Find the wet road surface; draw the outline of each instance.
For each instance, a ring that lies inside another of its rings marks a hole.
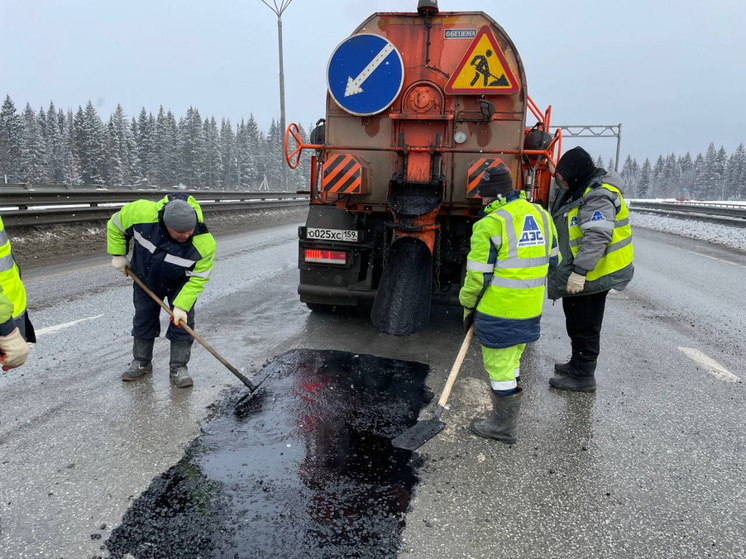
[[[712,366],[688,350],[697,350],[743,381],[746,292],[743,255],[657,233],[636,230],[636,278],[626,291],[608,297],[596,394],[567,394],[548,389],[553,364],[570,354],[560,305],[546,304],[541,340],[527,348],[522,364],[524,399],[516,446],[506,446],[469,435],[468,421],[488,409],[487,381],[476,345],[469,352],[443,418],[448,427],[420,449],[422,460],[397,545],[399,557],[746,557],[744,384],[714,373]],[[158,339],[153,377],[126,385],[117,378],[130,359],[131,287],[110,268],[104,255],[72,271],[26,277],[32,315],[42,335],[26,367],[0,376],[0,557],[88,557],[107,554],[101,547],[119,526],[127,527],[135,503],[199,441],[200,427],[228,450],[230,441],[212,432],[208,420],[241,383],[196,344],[190,369],[195,379],[195,389],[171,389],[167,376],[168,344]],[[392,338],[375,330],[366,316],[311,313],[297,302],[295,225],[220,239],[215,273],[197,307],[197,331],[251,378],[267,361],[292,349],[337,350],[428,364],[427,389],[439,395],[462,338],[459,310],[434,307],[428,327],[407,338]],[[193,478],[215,479],[206,453]],[[263,420],[261,410],[238,425],[244,427]],[[431,403],[421,417],[430,417]]]
[[[400,544],[400,534],[416,477],[411,453],[393,449],[390,439],[416,421],[421,405],[429,400],[424,383],[429,367],[421,364],[341,352],[292,350],[272,361],[258,376],[268,378],[251,400],[235,405],[237,397],[229,398],[222,415],[207,426],[179,464],[160,477],[135,502],[106,544],[116,558],[128,553],[140,558],[168,558],[184,556],[267,557],[394,557]]]

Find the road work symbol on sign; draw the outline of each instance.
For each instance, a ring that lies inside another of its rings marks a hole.
[[[392,43],[383,37],[366,33],[351,36],[336,47],[329,61],[327,72],[328,89],[335,102],[344,110],[354,115],[365,116],[376,114],[388,108],[400,93],[404,78],[404,68],[400,53]]]
[[[518,82],[513,74],[501,49],[492,31],[488,26],[483,26],[468,48],[457,68],[446,85],[445,91],[450,94],[506,94],[515,93],[519,90]]]

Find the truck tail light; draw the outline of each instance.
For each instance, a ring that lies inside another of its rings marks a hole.
[[[336,251],[313,249],[305,249],[304,258],[306,262],[342,265],[345,265],[347,260],[347,253],[343,251]]]

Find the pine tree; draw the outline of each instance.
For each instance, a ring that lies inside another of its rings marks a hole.
[[[706,199],[707,183],[708,176],[707,175],[707,167],[705,159],[701,153],[696,156],[693,168],[694,179],[693,184],[693,189],[694,199],[698,200],[702,200]]]
[[[694,185],[695,176],[694,165],[690,154],[688,152],[678,160],[678,165],[681,175],[681,190],[683,198],[687,198],[691,195]]]
[[[142,109],[137,120],[136,135],[137,155],[144,184],[152,185],[158,183],[157,174],[157,167],[155,159],[155,146],[156,124],[153,115],[146,112],[145,108]]]
[[[283,150],[284,150],[282,133],[279,123],[273,119],[268,132],[266,140],[266,173],[270,185],[275,185],[275,189],[281,191],[285,190],[284,177],[283,171],[284,159]]]
[[[718,173],[714,183],[715,187],[712,194],[722,200],[727,200],[727,188],[726,173],[728,158],[727,153],[722,145],[717,154],[715,164],[715,172]]]
[[[632,157],[628,155],[622,168],[621,175],[624,181],[626,189],[626,192],[631,199],[637,196],[638,169],[636,161],[632,159]]]
[[[179,129],[181,160],[181,167],[180,180],[190,188],[197,188],[203,185],[203,177],[201,165],[205,158],[205,141],[202,120],[198,111],[190,106],[184,118],[182,118],[179,124]]]
[[[76,154],[80,163],[80,173],[83,184],[90,185],[104,183],[106,174],[106,156],[107,148],[105,128],[94,107],[89,100],[84,111],[80,106],[74,118],[74,130]]]
[[[77,153],[76,147],[74,118],[71,110],[66,114],[60,109],[58,116],[58,124],[60,128],[63,148],[62,155],[63,166],[62,167],[64,174],[63,179],[64,183],[70,186],[83,184],[83,180],[81,174],[81,168],[80,159]]]
[[[601,156],[598,156],[595,163],[596,168],[604,168],[604,164],[602,159]]]
[[[178,129],[175,118],[171,111],[165,112],[161,105],[156,121],[154,147],[155,160],[153,162],[153,168],[155,172],[157,181],[160,186],[175,185],[179,180],[180,154]]]
[[[21,164],[23,181],[32,184],[39,184],[43,183],[46,177],[45,161],[46,157],[46,151],[40,128],[38,123],[36,114],[28,102],[23,113],[23,119],[24,139],[22,145]]]
[[[733,198],[737,200],[746,200],[746,150],[742,142],[735,151],[734,156],[738,162],[736,166],[737,172],[734,172],[732,179],[732,190]]]
[[[126,185],[132,185],[131,168],[131,157],[130,148],[128,140],[128,128],[127,121],[123,109],[119,103],[114,113],[110,118],[107,129],[107,183],[112,186],[119,187]]]
[[[21,181],[22,171],[22,154],[24,147],[24,133],[22,120],[16,109],[14,102],[6,95],[5,101],[0,109],[0,182],[9,183],[16,183]]]
[[[237,175],[238,168],[237,165],[235,137],[230,120],[222,118],[220,132],[220,152],[223,165],[223,188],[238,188],[239,182]]]
[[[661,154],[659,156],[654,167],[651,182],[651,186],[650,191],[652,195],[663,197],[664,195],[664,174],[665,162]]]
[[[637,187],[637,195],[641,198],[646,198],[650,190],[651,185],[652,181],[652,168],[650,162],[650,160],[646,158],[641,170],[639,180]]]
[[[203,125],[203,132],[205,143],[203,160],[201,166],[205,186],[209,188],[218,188],[222,187],[223,181],[223,164],[220,141],[220,136],[215,118],[211,117],[210,119],[205,119]]]

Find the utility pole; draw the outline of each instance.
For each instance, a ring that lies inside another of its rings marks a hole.
[[[272,5],[269,4],[267,0],[260,0],[277,15],[278,33],[279,61],[280,108],[280,131],[281,137],[284,137],[286,128],[285,109],[284,76],[283,47],[282,32],[282,13],[291,5],[292,0],[276,0],[272,0]],[[283,175],[284,190],[288,192],[288,169],[286,165],[282,165]]]

